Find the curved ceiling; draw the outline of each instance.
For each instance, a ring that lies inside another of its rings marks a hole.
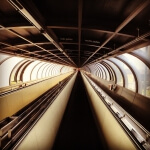
[[[80,0],[76,1],[72,0],[44,0],[40,1],[34,0],[1,0],[0,9],[0,52],[16,55],[19,55],[36,59],[53,62],[70,66],[80,67],[114,56],[127,52],[132,51],[136,49],[150,44],[150,4],[150,0],[123,0],[119,1],[113,0],[87,0]]]

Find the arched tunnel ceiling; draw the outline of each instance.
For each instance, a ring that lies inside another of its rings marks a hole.
[[[66,65],[78,67],[104,59],[125,52],[134,50],[135,44],[137,48],[142,47],[150,44],[150,0],[123,0],[119,1],[113,0],[74,0],[44,0],[40,1],[34,0],[1,0],[0,5],[0,52],[34,58]]]

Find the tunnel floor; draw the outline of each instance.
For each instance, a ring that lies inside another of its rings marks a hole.
[[[57,136],[53,147],[53,150],[98,150],[103,149],[102,145],[99,138],[98,130],[96,126],[88,100],[84,86],[82,78],[80,73],[78,73],[68,104]]]

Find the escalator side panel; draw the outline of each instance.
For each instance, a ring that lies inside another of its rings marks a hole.
[[[40,119],[36,124],[18,147],[17,149],[22,150],[29,150],[33,149],[34,150],[36,149],[41,150],[52,149],[53,144],[55,140],[56,135],[61,121],[66,107],[68,102],[69,97],[74,83],[76,77],[76,73],[67,84],[65,87],[55,100],[51,105]]]
[[[107,108],[100,98],[91,86],[83,74],[82,75],[87,91],[88,95],[90,99],[90,102],[96,117],[94,118],[97,118],[97,122],[99,126],[99,131],[102,136],[103,134],[103,141],[107,148],[107,149],[111,149],[122,150],[122,149],[129,150],[135,150],[136,148],[132,141],[131,140],[120,125],[111,113]]]

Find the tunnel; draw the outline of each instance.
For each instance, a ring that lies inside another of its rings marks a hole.
[[[119,1],[113,0],[96,0],[92,1],[88,0],[64,0],[60,1],[56,0],[45,0],[41,1],[31,0],[1,0],[0,5],[0,149],[7,150],[75,150],[150,150],[150,14],[150,0],[134,0],[130,1],[126,0]]]

